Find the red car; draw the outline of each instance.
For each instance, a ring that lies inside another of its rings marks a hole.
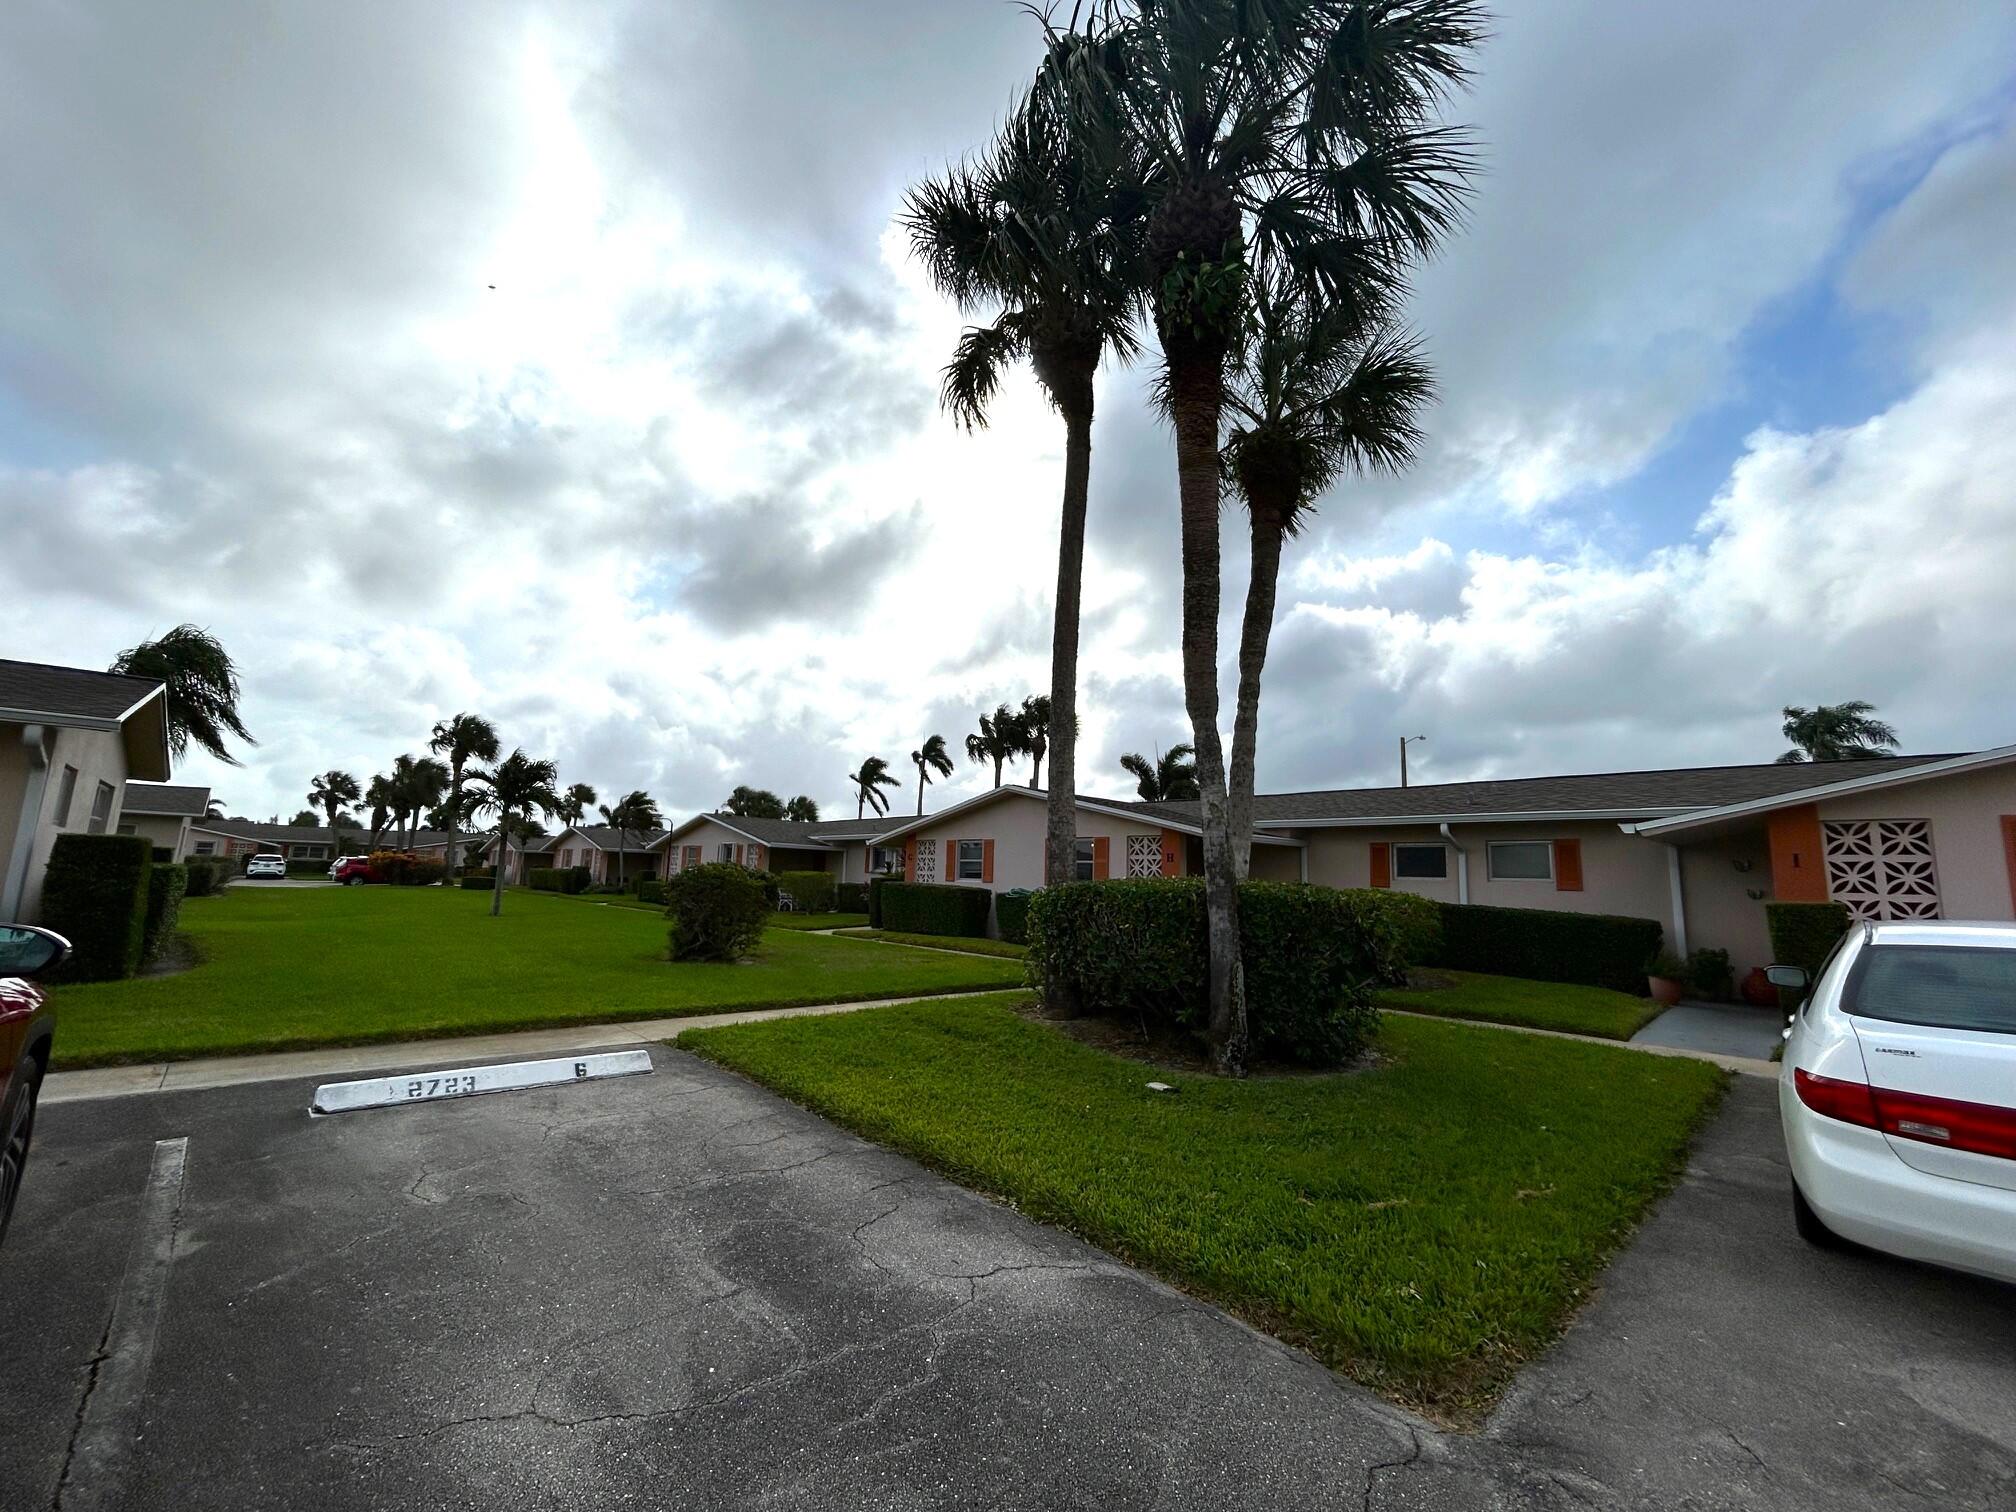
[[[343,857],[331,867],[330,878],[341,885],[359,885],[384,881],[365,856]]]
[[[31,980],[54,969],[69,952],[69,942],[53,932],[21,925],[0,925],[0,1239],[4,1239],[27,1163],[39,1086],[48,1064],[53,1037],[53,1014],[44,993]]]

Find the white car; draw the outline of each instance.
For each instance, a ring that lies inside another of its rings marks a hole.
[[[247,864],[244,875],[248,878],[273,878],[284,879],[287,874],[287,864],[285,858],[278,854],[259,854],[253,856]]]
[[[1778,1089],[1783,1129],[1794,1182],[1794,1218],[1801,1236],[1823,1246],[1843,1239],[1899,1255],[2016,1283],[2016,924],[1898,922],[1854,925],[1822,965],[1788,1030]],[[1767,974],[1781,987],[1804,988],[1807,976],[1796,968],[1773,966]]]

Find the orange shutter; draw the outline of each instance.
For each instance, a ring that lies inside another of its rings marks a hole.
[[[1160,875],[1164,877],[1175,877],[1181,874],[1182,838],[1176,831],[1164,829],[1160,838]]]
[[[982,843],[982,865],[981,882],[991,884],[994,880],[994,865],[995,843],[992,839],[984,839]]]
[[[1370,886],[1374,888],[1391,888],[1391,848],[1388,842],[1373,842],[1370,846]]]
[[[1583,891],[1582,861],[1579,839],[1563,839],[1553,842],[1553,856],[1556,887],[1558,891]]]
[[[914,833],[904,840],[904,874],[906,882],[915,883],[917,870],[917,840]]]
[[[1100,836],[1093,839],[1093,880],[1103,880],[1110,878],[1110,837]]]

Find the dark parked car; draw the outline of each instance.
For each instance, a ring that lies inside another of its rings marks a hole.
[[[70,950],[68,941],[52,932],[22,925],[0,925],[0,1239],[4,1239],[27,1163],[40,1084],[48,1065],[53,1037],[53,1015],[45,994],[32,979],[57,967]]]

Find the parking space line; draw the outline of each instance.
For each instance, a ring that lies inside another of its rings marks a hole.
[[[187,1161],[187,1137],[157,1141],[143,1194],[139,1219],[100,1350],[94,1359],[56,1495],[55,1507],[71,1512],[118,1507],[123,1500],[174,1253]]]

